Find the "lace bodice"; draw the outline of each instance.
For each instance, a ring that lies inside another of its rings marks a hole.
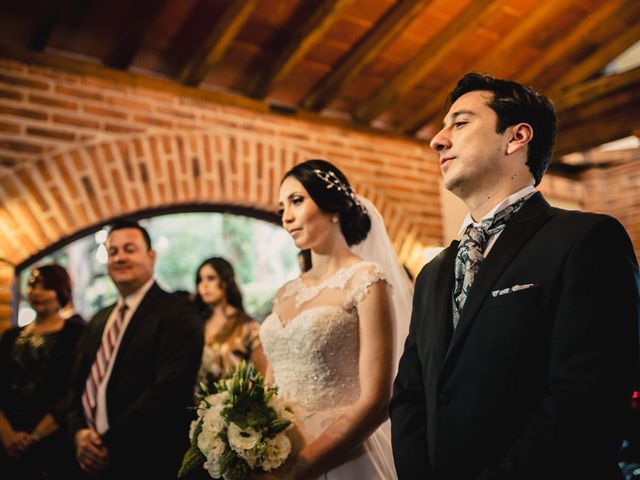
[[[284,285],[279,291],[274,301],[274,309],[261,326],[260,335],[265,352],[274,370],[275,383],[279,386],[282,395],[311,410],[317,411],[352,404],[359,396],[358,362],[359,352],[358,304],[367,294],[371,285],[385,279],[378,264],[362,261],[343,269],[319,284],[312,286],[306,285],[300,277]]]

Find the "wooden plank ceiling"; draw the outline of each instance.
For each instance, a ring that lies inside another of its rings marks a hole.
[[[474,70],[522,81],[550,95],[558,106],[561,130],[556,156],[587,149],[632,134],[640,128],[640,70],[605,76],[602,71],[608,63],[640,39],[640,0],[149,0],[7,0],[0,7],[0,54],[22,57],[26,61],[37,51],[53,64],[66,56],[145,76],[164,78],[190,87],[244,97],[263,103],[265,107],[295,115],[328,117],[387,132],[429,140],[441,121],[445,96],[462,74]]]

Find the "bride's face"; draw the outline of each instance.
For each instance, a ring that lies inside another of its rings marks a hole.
[[[322,211],[310,196],[302,184],[294,176],[289,176],[281,184],[279,196],[279,206],[282,224],[294,240],[296,247],[300,249],[314,249],[323,244],[334,231],[337,225],[331,222],[331,215]]]

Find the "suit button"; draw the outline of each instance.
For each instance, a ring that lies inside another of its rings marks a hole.
[[[438,396],[438,403],[442,405],[445,405],[449,403],[450,402],[450,398],[445,394],[441,394],[439,395]]]

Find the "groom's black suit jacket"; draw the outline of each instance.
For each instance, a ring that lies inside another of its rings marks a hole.
[[[400,480],[433,479],[443,480],[494,479],[582,479],[607,480],[621,477],[615,459],[620,442],[621,419],[630,400],[633,371],[637,361],[639,308],[636,258],[628,236],[620,224],[611,217],[551,208],[538,192],[512,217],[481,266],[454,333],[452,329],[452,292],[457,241],[453,243],[422,270],[417,279],[410,331],[400,363],[390,410],[395,461]],[[533,283],[531,287],[495,296],[492,292]]]
[[[195,378],[200,364],[203,345],[203,324],[190,301],[164,291],[155,282],[142,300],[132,317],[122,339],[109,380],[106,396],[109,430],[102,436],[111,458],[111,465],[100,478],[176,478],[179,460],[188,446],[188,420],[191,415],[187,408],[193,405]],[[97,353],[106,323],[115,304],[96,313],[89,326],[85,350],[80,362],[76,381],[73,407],[69,415],[71,434],[82,428],[87,428],[81,405],[81,397],[85,382]]]

